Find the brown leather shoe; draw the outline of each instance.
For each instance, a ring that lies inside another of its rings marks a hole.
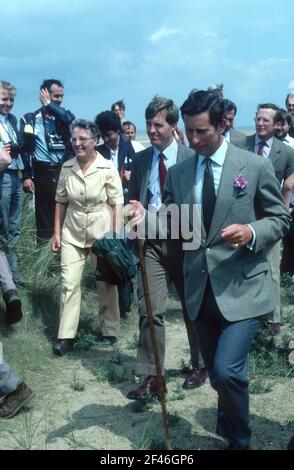
[[[28,401],[32,396],[33,392],[23,381],[17,388],[17,389],[4,397],[2,405],[0,408],[0,418],[9,419],[16,415],[20,410]]]
[[[198,369],[200,368],[193,368],[188,374],[184,382],[183,387],[184,388],[188,389],[197,388],[203,385],[208,377],[208,373],[206,369],[207,368]]]
[[[136,389],[131,391],[127,394],[127,398],[131,399],[132,400],[145,400],[148,398],[152,398],[154,397],[159,398],[160,393],[159,390],[159,382],[156,376],[148,376],[144,381],[141,386],[140,386]]]
[[[21,320],[22,317],[21,302],[15,290],[10,290],[6,292],[5,292],[3,296],[6,306],[6,315],[5,317],[6,325],[9,326],[16,323]]]

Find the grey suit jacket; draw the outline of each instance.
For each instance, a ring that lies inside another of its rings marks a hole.
[[[246,150],[247,149],[246,140],[246,135],[243,133],[234,129],[230,129],[230,143],[238,147],[242,148]]]
[[[185,301],[189,315],[192,320],[197,318],[209,276],[214,295],[219,308],[225,318],[230,322],[263,315],[271,312],[274,307],[273,287],[269,264],[264,253],[264,248],[280,239],[288,230],[290,217],[281,197],[279,185],[270,161],[229,144],[222,173],[209,234],[206,234],[203,224],[198,228],[201,232],[201,242],[199,248],[184,253],[184,265]],[[167,205],[174,203],[180,208],[181,204],[195,204],[195,188],[197,161],[197,156],[171,167],[168,171],[162,201]],[[221,238],[220,231],[231,224],[251,224],[256,234],[256,243],[253,252],[246,247],[233,248]],[[248,182],[243,195],[234,186],[234,181],[241,174]]]
[[[276,176],[281,184],[282,180],[287,178],[290,174],[294,173],[294,150],[290,147],[278,140],[279,139],[273,138],[273,144],[270,151],[269,158],[271,161],[275,171]],[[255,150],[255,135],[248,136],[246,140],[248,150],[254,152]]]
[[[131,176],[129,186],[129,200],[139,200],[147,209],[148,202],[147,197],[147,193],[148,185],[152,162],[153,154],[153,148],[152,146],[135,154],[133,164]],[[193,150],[188,148],[180,143],[178,143],[177,163],[187,159],[194,155],[195,153]]]

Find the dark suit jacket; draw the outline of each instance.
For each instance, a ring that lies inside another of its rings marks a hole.
[[[124,169],[128,171],[132,171],[133,160],[133,156],[135,152],[130,140],[120,132],[120,137],[118,153],[118,170],[120,174]],[[109,148],[104,144],[102,144],[97,147],[97,151],[107,159],[111,159],[111,153]]]
[[[146,209],[148,205],[147,191],[153,156],[153,147],[150,147],[135,154],[129,189],[129,200],[137,200],[141,202]],[[145,226],[147,240],[147,244],[155,246],[156,251],[161,250],[165,260],[165,267],[168,271],[170,276],[173,280],[176,278],[183,282],[182,273],[183,252],[182,252],[180,240],[153,240],[148,238],[148,217],[146,216],[145,221],[146,225]],[[195,152],[177,141],[178,146],[177,159],[177,163],[191,158],[195,153]],[[151,221],[151,226],[154,226],[154,220]]]
[[[246,135],[243,133],[234,129],[230,129],[230,143],[240,148],[247,149],[246,140]]]
[[[270,151],[269,158],[273,165],[276,176],[281,184],[283,180],[287,178],[290,174],[294,173],[294,150],[277,139],[275,137],[273,140],[273,144]],[[248,150],[255,153],[255,135],[247,136],[246,142]]]
[[[189,316],[193,321],[197,316],[201,306],[208,279],[209,278],[216,301],[221,312],[228,321],[236,321],[259,316],[270,313],[275,306],[271,273],[264,249],[281,238],[289,228],[290,217],[281,197],[280,188],[270,161],[229,144],[226,155],[218,190],[214,212],[209,233],[206,233],[202,222],[193,227],[191,215],[186,223],[191,226],[198,238],[198,244],[185,252],[183,265],[185,289],[185,301]],[[196,204],[195,195],[196,172],[198,157],[196,156],[168,169],[163,196],[163,204],[176,204],[180,211],[185,203],[191,208]],[[235,248],[222,239],[220,231],[231,224],[251,224],[256,234],[256,242],[253,251],[243,246]],[[240,174],[248,182],[246,187],[241,193],[233,183]]]

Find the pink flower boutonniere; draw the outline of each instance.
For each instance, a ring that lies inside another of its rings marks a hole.
[[[245,188],[247,187],[248,181],[241,175],[240,175],[236,177],[234,181],[234,187],[236,188],[237,192],[236,197],[240,197],[246,195],[247,191],[246,193]]]

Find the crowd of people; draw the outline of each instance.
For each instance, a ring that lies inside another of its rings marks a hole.
[[[90,250],[94,241],[111,232],[127,238],[124,222],[138,232],[144,227],[144,260],[160,362],[160,377],[164,376],[165,346],[164,320],[168,290],[173,283],[180,300],[190,349],[191,368],[183,384],[183,388],[198,388],[208,380],[218,394],[217,433],[228,439],[229,449],[249,449],[251,432],[249,424],[249,393],[247,371],[248,353],[261,321],[265,319],[272,334],[280,332],[280,271],[294,275],[292,206],[294,182],[294,132],[293,127],[294,93],[286,95],[286,110],[272,103],[259,104],[255,114],[255,134],[247,136],[233,127],[238,107],[218,90],[192,90],[179,110],[172,99],[155,96],[145,109],[146,129],[151,145],[146,149],[136,140],[136,124],[125,120],[125,104],[121,99],[90,121],[76,118],[72,112],[62,107],[64,88],[60,80],[48,79],[40,85],[40,109],[22,116],[19,129],[12,111],[17,89],[7,81],[0,81],[0,150],[1,188],[0,281],[6,308],[6,322],[8,326],[19,321],[23,315],[17,289],[25,286],[17,264],[16,244],[21,232],[22,191],[35,194],[36,243],[51,243],[53,253],[61,251],[61,292],[59,329],[52,353],[61,357],[73,349],[79,323],[82,273],[88,253],[95,269],[98,260]],[[127,394],[129,399],[143,401],[152,396],[159,397],[159,378],[155,363],[141,270],[137,275],[139,336],[135,374],[142,377],[141,385]],[[120,318],[124,311],[122,286],[97,280],[101,341],[106,346],[112,346],[119,338]],[[4,396],[0,417],[11,418],[32,395],[32,390],[14,374],[6,361],[0,362],[0,396]],[[179,237],[172,236],[172,219],[168,216],[165,235],[160,237],[159,220],[163,210],[177,206]],[[192,246],[184,236],[188,226],[199,242]],[[180,112],[184,123],[186,139],[178,126]],[[199,217],[196,222],[194,217],[197,206]]]

